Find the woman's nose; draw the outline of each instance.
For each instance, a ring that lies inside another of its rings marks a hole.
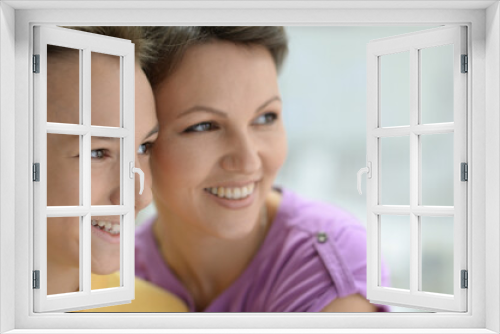
[[[119,205],[123,204],[120,202],[121,195],[120,197],[120,186],[118,182],[117,186],[116,186],[112,189],[110,197],[110,201],[112,205]],[[117,178],[118,180],[119,183],[119,174]]]
[[[95,205],[108,205],[109,203],[112,205],[121,205],[120,172],[120,168],[119,164],[115,164],[115,165],[111,167],[108,174],[100,175],[98,174],[103,172],[99,171],[101,170],[92,171],[92,181],[91,185],[92,189],[92,198],[91,202]],[[103,195],[109,196],[109,200],[104,197]]]
[[[246,174],[253,174],[261,168],[261,160],[259,154],[259,148],[253,141],[248,134],[240,134],[235,136],[229,140],[229,153],[224,156],[222,160],[222,168],[228,171],[239,172]]]

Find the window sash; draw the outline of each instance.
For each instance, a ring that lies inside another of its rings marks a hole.
[[[40,163],[40,182],[34,184],[34,270],[40,270],[40,288],[33,290],[35,312],[59,311],[68,311],[91,308],[99,306],[128,302],[134,298],[134,277],[135,181],[129,177],[129,162],[134,162],[135,155],[134,120],[134,77],[135,65],[133,44],[129,41],[62,28],[43,26],[36,26],[34,34],[34,53],[40,55],[40,73],[33,74],[35,96],[34,101],[34,161]],[[47,45],[55,45],[80,50],[80,124],[47,123]],[[80,231],[80,292],[47,295],[47,217],[79,217]],[[78,135],[80,139],[80,189],[80,206],[47,207],[47,133],[57,134]],[[98,290],[91,290],[91,218],[93,214],[120,215],[120,273],[121,287]],[[120,56],[120,127],[116,128],[91,125],[91,52],[96,52]],[[101,206],[91,205],[91,136],[120,137],[120,174],[121,206]]]
[[[368,46],[367,63],[368,82],[367,147],[367,160],[372,166],[372,178],[367,180],[367,202],[368,208],[367,229],[368,233],[367,246],[367,296],[373,303],[384,304],[401,305],[429,310],[459,311],[464,312],[467,308],[467,290],[461,288],[461,270],[467,270],[467,227],[466,223],[467,197],[467,182],[460,182],[460,170],[462,162],[467,162],[467,133],[466,129],[467,105],[467,75],[460,73],[461,54],[467,54],[465,39],[466,33],[465,27],[452,26],[439,28],[371,41]],[[453,65],[454,81],[454,122],[419,125],[420,87],[420,68],[419,53],[421,49],[450,44],[454,45]],[[448,295],[419,291],[422,269],[420,265],[421,248],[420,243],[420,217],[433,215],[453,217],[454,234],[453,239],[454,244],[453,295]],[[421,172],[420,134],[454,133],[453,179],[454,193],[454,207],[437,206],[433,207],[419,205]],[[390,127],[382,128],[380,122],[381,117],[380,100],[380,76],[381,56],[409,51],[410,69],[410,126]],[[379,286],[381,269],[381,214],[402,214],[409,215],[410,221],[410,286],[408,290]],[[380,180],[381,138],[396,137],[409,137],[410,170],[409,176],[410,206],[380,205],[381,191]]]

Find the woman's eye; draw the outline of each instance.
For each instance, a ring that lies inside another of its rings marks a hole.
[[[278,117],[279,116],[275,113],[273,112],[269,112],[264,114],[263,114],[256,118],[256,119],[254,122],[254,124],[260,125],[269,124],[273,123]]]
[[[91,158],[94,159],[101,159],[105,156],[105,152],[106,153],[104,149],[97,149],[95,150],[91,150]]]
[[[217,127],[211,122],[202,122],[187,128],[188,129],[184,130],[185,133],[194,132],[202,132],[214,130]]]
[[[153,143],[151,142],[147,142],[142,144],[141,144],[138,149],[137,153],[142,155],[149,154],[151,150]]]

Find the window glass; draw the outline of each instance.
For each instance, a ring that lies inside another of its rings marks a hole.
[[[81,124],[80,101],[80,50],[51,45],[47,45],[47,122]]]
[[[453,294],[453,245],[453,240],[454,230],[453,217],[437,217],[421,216],[420,221],[421,255],[421,266],[422,270],[421,275],[421,291],[449,294]]]
[[[420,50],[420,100],[421,124],[432,123],[453,122],[453,109],[454,105],[453,88],[453,82],[454,78],[453,71],[454,62],[453,60],[454,52],[453,45],[444,45]]]
[[[47,219],[47,295],[75,292],[81,290],[80,280],[81,246],[80,242],[81,230],[81,217],[52,217]]]
[[[120,63],[120,57],[95,52],[91,52],[91,68],[92,82],[91,93],[92,99],[91,106],[92,110],[91,117],[91,124],[94,126],[120,127],[121,122],[120,113],[121,104]]]
[[[47,206],[77,206],[81,204],[80,193],[80,136],[76,135],[52,134],[47,134]]]
[[[390,282],[388,287],[410,290],[410,218],[408,215],[404,216],[396,215],[382,215],[380,218],[380,238],[381,256],[383,260],[388,267],[390,272]],[[398,268],[393,270],[389,268]]]
[[[123,202],[121,192],[121,166],[122,162],[121,155],[121,147],[122,140],[119,138],[93,136],[91,139],[91,176],[92,180],[91,189],[91,201],[92,205],[121,205]]]
[[[120,281],[121,246],[121,222],[122,224],[121,216],[92,216],[91,222],[92,226],[91,239],[91,245],[92,259],[91,263],[92,279],[91,285],[93,290],[116,287],[121,286]]]
[[[380,139],[380,155],[381,159],[380,163],[381,183],[381,204],[386,205],[410,205],[410,177],[409,173],[410,165],[410,146],[409,135],[402,137],[389,137]]]
[[[380,61],[380,108],[381,126],[385,127],[409,125],[410,113],[410,58],[409,51],[387,55],[379,57]]]
[[[438,206],[454,206],[454,189],[453,185],[454,175],[453,165],[454,137],[453,133],[446,134],[420,135],[421,153],[421,190],[422,188],[421,201],[421,205]]]

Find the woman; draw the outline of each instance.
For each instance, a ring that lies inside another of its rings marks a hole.
[[[272,186],[276,175],[285,160],[287,148],[285,132],[282,121],[282,104],[277,82],[277,73],[287,52],[286,36],[282,27],[159,27],[148,30],[161,49],[159,61],[147,71],[153,85],[160,128],[159,135],[151,156],[154,197],[159,216],[139,227],[136,234],[136,275],[171,291],[187,303],[190,311],[281,312],[291,311],[364,312],[374,311],[378,308],[366,300],[366,265],[365,230],[349,214],[328,205],[306,200],[288,190]]]
[[[152,201],[149,162],[150,149],[157,137],[158,127],[152,90],[142,68],[151,56],[151,43],[144,39],[142,29],[131,27],[89,27],[74,29],[132,40],[136,47],[135,86],[135,118],[136,166],[144,170],[146,183],[143,194],[136,193],[136,213]],[[49,295],[79,291],[80,230],[78,217],[47,218],[47,290]],[[47,66],[47,122],[79,124],[79,50],[49,46]],[[79,177],[80,143],[79,136],[47,134],[47,206],[79,205]],[[93,53],[91,59],[91,124],[101,126],[120,126],[120,62],[119,57],[97,53]],[[91,250],[92,290],[119,286],[120,252],[120,216],[92,216]],[[91,205],[120,205],[120,140],[116,138],[91,137]],[[182,311],[185,307],[178,299],[147,282],[136,280],[136,300],[124,307],[135,311]],[[157,303],[149,298],[153,295],[165,297],[163,301]],[[100,309],[105,311],[124,310],[123,305],[119,307]]]

